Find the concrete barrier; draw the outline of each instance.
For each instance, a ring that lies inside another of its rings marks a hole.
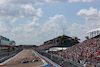
[[[14,56],[20,52],[21,51],[23,50],[18,50],[14,52],[13,52],[6,56],[0,59],[0,63],[1,63],[10,58]]]
[[[73,61],[71,61],[67,59],[65,59],[61,57],[54,55],[44,52],[37,51],[40,53],[40,54],[50,59],[62,67],[85,67],[81,64]]]

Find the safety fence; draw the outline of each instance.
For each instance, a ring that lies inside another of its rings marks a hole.
[[[16,52],[17,51],[13,51],[11,52],[1,52],[0,54],[0,58],[10,55]]]
[[[83,65],[79,63],[65,59],[61,57],[54,55],[44,52],[37,51],[42,55],[45,56],[50,59],[54,62],[61,66],[62,67],[83,67]]]
[[[19,52],[23,50],[24,49],[18,49],[18,50],[10,52],[7,52],[0,54],[0,63],[1,63],[6,60],[14,56],[19,53]]]

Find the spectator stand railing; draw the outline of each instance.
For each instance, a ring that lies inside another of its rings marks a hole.
[[[83,67],[83,65],[79,63],[72,61],[71,61],[67,59],[65,59],[61,57],[51,54],[44,52],[36,51],[38,52],[42,55],[45,56],[53,61],[62,67]]]
[[[1,54],[0,55],[1,59],[0,57],[0,63],[1,63],[9,58],[13,57],[15,55],[24,49],[18,49],[18,50],[10,52],[8,52]]]

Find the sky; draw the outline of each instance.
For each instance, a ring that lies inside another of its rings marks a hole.
[[[85,36],[88,36],[87,32],[95,29],[100,28],[100,0],[0,0],[0,35],[4,36],[10,39],[10,40],[14,40],[16,43],[16,45],[31,45],[29,44],[39,45],[43,44],[45,40],[46,41],[52,39],[56,37],[64,34],[72,37],[76,36],[82,40],[80,41],[84,41],[85,40]],[[64,33],[63,31],[64,28]]]

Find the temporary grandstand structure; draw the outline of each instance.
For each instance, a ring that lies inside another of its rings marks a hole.
[[[2,46],[6,46],[4,45],[9,46],[14,46],[16,44],[15,41],[9,39],[3,36],[0,36],[0,45]]]
[[[0,45],[9,45],[9,39],[3,36],[0,36]]]
[[[53,47],[57,47],[62,48],[61,50],[65,49],[64,48],[65,47],[69,47],[75,45],[77,42],[78,44],[78,40],[76,43],[72,37],[64,35],[60,36],[59,36],[50,40],[44,42],[44,44],[39,46],[38,49],[39,50],[43,51],[44,52],[47,50],[51,49],[50,52],[52,49]],[[53,51],[55,51],[54,49]],[[58,49],[57,50],[58,52]]]
[[[16,45],[15,41],[11,41],[13,40],[9,41],[10,46],[15,46]]]
[[[88,32],[87,33],[89,34],[90,38],[94,37],[98,35],[100,35],[100,28],[92,30]]]
[[[14,49],[15,47],[14,48],[15,45],[15,41],[9,41],[11,40],[3,36],[0,36],[0,51],[8,51],[8,49]]]

